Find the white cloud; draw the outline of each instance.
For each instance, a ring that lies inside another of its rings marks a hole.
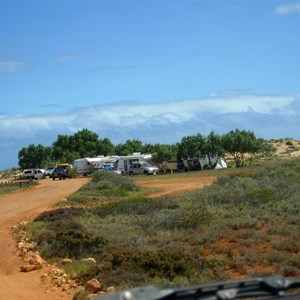
[[[0,142],[2,146],[0,152],[5,149],[11,148],[10,156],[13,152],[17,163],[17,154],[21,147],[26,147],[30,144],[36,144],[51,145],[57,138],[58,134],[73,134],[81,129],[86,128],[99,134],[100,138],[107,137],[115,144],[124,142],[128,139],[137,138],[146,143],[177,143],[185,136],[200,133],[205,135],[212,131],[222,134],[235,129],[253,130],[258,137],[270,139],[290,136],[299,139],[300,125],[299,121],[300,103],[300,94],[292,95],[265,95],[232,91],[224,93],[215,94],[211,96],[191,99],[185,99],[161,103],[144,104],[135,102],[122,102],[98,106],[77,108],[64,114],[0,116]]]
[[[300,2],[296,3],[292,3],[284,4],[279,6],[275,9],[275,13],[280,15],[284,15],[293,13],[297,12],[300,13]]]
[[[19,115],[13,116],[4,116],[0,117],[0,131],[1,135],[8,135],[12,132],[26,134],[31,134],[40,130],[58,130],[62,127],[76,130],[84,127],[110,130],[108,128],[132,128],[149,124],[157,123],[161,125],[178,124],[191,121],[200,115],[210,114],[216,116],[228,114],[253,113],[270,115],[271,114],[286,115],[295,114],[291,106],[297,96],[288,95],[284,96],[251,94],[246,94],[231,92],[230,93],[216,94],[214,96],[190,99],[185,99],[163,103],[145,104],[133,103],[128,102],[90,107],[84,107],[78,108],[66,114],[56,114],[24,116]]]
[[[23,71],[25,69],[26,65],[23,61],[13,60],[8,60],[4,61],[0,61],[0,74],[4,75],[16,73]]]

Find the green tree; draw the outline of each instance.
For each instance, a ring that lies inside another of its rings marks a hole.
[[[276,149],[265,140],[260,138],[259,138],[255,140],[254,140],[250,148],[249,153],[250,159],[249,157],[250,165],[252,165],[252,162],[255,155],[267,156],[270,155],[271,152],[275,150]]]
[[[52,148],[50,147],[45,147],[40,144],[37,145],[31,144],[27,147],[23,147],[18,153],[19,165],[21,169],[32,168],[44,168],[47,164],[47,163],[51,161]]]
[[[152,155],[152,159],[155,163],[160,164],[164,162],[166,162],[170,160],[176,160],[177,156],[177,145],[159,144],[145,144],[143,148],[143,153],[151,153]]]
[[[69,135],[59,135],[56,141],[52,144],[53,150],[53,159],[58,162],[65,162],[72,163],[75,159],[85,157],[93,157],[97,155],[97,147],[99,143],[99,138],[97,134],[87,129],[82,129],[84,130],[79,131],[73,135],[67,136]]]
[[[70,150],[74,150],[71,152],[78,152],[80,157],[93,157],[97,155],[96,151],[97,145],[99,141],[99,135],[87,129],[82,129],[84,130],[79,131],[69,138],[71,139],[70,143],[73,148]]]
[[[122,144],[118,144],[115,148],[115,150],[116,154],[121,156],[130,155],[136,152],[142,152],[143,148],[143,145],[141,141],[137,139],[132,139],[134,140],[128,140],[124,143]]]
[[[212,131],[211,132],[207,137],[206,136],[205,143],[203,148],[204,155],[207,155],[210,162],[212,158],[218,158],[223,156],[224,154],[224,150],[221,136],[216,134]]]
[[[204,136],[198,133],[197,135],[183,137],[181,141],[178,145],[178,160],[185,159],[188,161],[188,167],[190,170],[190,165],[193,158],[197,158],[201,157],[205,155],[205,146],[206,140]]]
[[[58,135],[57,140],[52,144],[53,154],[53,160],[58,162],[64,160],[64,157],[70,149],[70,139],[68,135]]]
[[[103,138],[105,139],[100,139],[97,143],[96,149],[97,155],[102,155],[107,156],[115,154],[115,147],[111,141],[107,138]]]
[[[259,142],[255,136],[254,132],[250,131],[240,130],[236,129],[235,131],[231,131],[223,136],[222,139],[224,150],[232,155],[235,162],[236,167],[241,167],[245,165],[245,154],[255,154],[259,150],[261,146],[261,142]]]

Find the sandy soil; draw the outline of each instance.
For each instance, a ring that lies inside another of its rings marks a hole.
[[[53,181],[49,179],[41,180],[39,185],[29,190],[25,190],[12,194],[0,197],[0,300],[12,299],[16,300],[23,299],[33,300],[37,299],[42,300],[72,299],[72,295],[41,283],[41,275],[45,273],[44,269],[27,273],[20,272],[19,267],[21,262],[15,249],[15,244],[11,234],[11,228],[20,222],[32,219],[43,211],[51,209],[54,204],[70,195],[87,182],[87,178],[77,178],[77,179],[58,181]]]
[[[209,185],[217,179],[214,177],[194,177],[196,178],[190,177],[181,177],[176,176],[176,178],[171,178],[168,180],[164,179],[160,179],[145,181],[136,181],[136,185],[155,189],[149,193],[146,191],[146,195],[150,197],[157,197],[173,195],[187,192],[192,191],[203,188],[208,185]]]

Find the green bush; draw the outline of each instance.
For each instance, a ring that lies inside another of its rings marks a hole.
[[[158,223],[158,228],[162,229],[175,230],[183,230],[196,229],[203,225],[207,225],[212,221],[213,215],[204,207],[200,209],[179,209],[170,213],[166,214],[166,218],[162,218],[160,223]]]
[[[71,279],[75,279],[78,282],[83,285],[89,280],[97,276],[99,272],[99,268],[96,264],[90,263],[86,261],[80,260],[73,260],[72,263],[65,264],[63,265],[59,265],[68,275]]]
[[[103,181],[109,182],[114,186],[116,186],[122,189],[127,191],[131,191],[135,190],[135,186],[133,182],[131,181],[129,177],[125,176],[122,176],[113,172],[108,172],[110,171],[104,172],[94,172],[92,176],[92,182],[86,185],[85,188],[88,189],[93,188],[95,182],[100,184],[97,188],[101,188],[101,182],[105,182]],[[107,182],[103,187],[103,188],[107,188]]]
[[[46,211],[41,214],[37,217],[35,219],[36,222],[53,222],[60,221],[64,219],[69,220],[71,220],[78,216],[83,215],[86,211],[82,208],[72,207],[69,207],[65,208],[61,208],[49,211]]]
[[[168,203],[162,199],[152,199],[141,197],[137,197],[128,199],[115,202],[106,204],[93,209],[92,212],[97,215],[102,217],[106,217],[112,215],[141,215],[150,214],[154,212],[168,207]]]
[[[196,268],[201,264],[192,262],[194,262],[193,258],[175,249],[163,249],[151,250],[143,249],[143,250],[127,248],[122,249],[118,248],[110,248],[105,257],[106,263],[102,267],[98,275],[98,277],[105,286],[112,285],[123,287],[143,286],[159,282],[159,278],[164,278],[168,280],[164,282],[177,282],[182,277],[188,278],[199,277],[201,270]]]

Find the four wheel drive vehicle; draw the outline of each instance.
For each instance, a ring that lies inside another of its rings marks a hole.
[[[40,169],[27,169],[23,170],[23,172],[22,176],[24,179],[28,179],[30,180],[34,179],[37,180],[41,179],[45,177],[44,170]]]
[[[145,174],[147,175],[151,174],[156,175],[158,172],[158,168],[146,162],[140,161],[141,162],[136,162],[131,164],[128,169],[128,174],[131,175]]]
[[[61,180],[62,179],[68,178],[72,178],[74,175],[74,170],[72,165],[67,163],[61,163],[57,164],[52,173],[52,179],[54,180],[57,178]]]
[[[68,177],[67,175],[67,171],[65,167],[56,167],[53,171],[51,176],[53,181],[54,180],[57,178],[60,180],[63,179],[63,180]]]

